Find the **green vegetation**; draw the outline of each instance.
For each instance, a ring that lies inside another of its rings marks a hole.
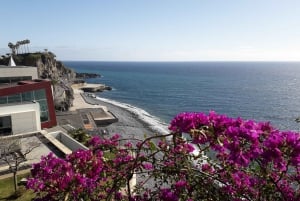
[[[20,186],[17,192],[15,194],[14,190],[14,186],[12,177],[8,177],[10,178],[7,178],[0,180],[0,201],[9,201],[7,200],[14,201],[31,201],[35,196],[35,195],[32,190],[28,190],[24,187],[26,186]],[[29,173],[21,175],[18,176],[18,183],[22,178],[26,177],[24,178],[28,177]]]
[[[87,142],[90,140],[91,136],[86,133],[86,131],[81,128],[74,130],[68,132],[70,136],[79,142],[85,145],[87,145]]]
[[[33,53],[30,53],[14,54],[13,57],[14,60],[17,65],[32,66],[37,66],[37,61],[40,61],[45,64],[48,59],[52,59],[56,56],[52,53],[50,52],[44,53],[46,52],[37,52]],[[0,55],[0,65],[7,65],[9,61],[11,54],[6,54],[8,55]]]
[[[21,61],[19,61],[19,63],[23,63],[26,67],[28,64],[28,66],[32,65],[30,66],[36,66],[34,65],[37,60],[41,59],[41,53],[30,53],[30,54],[22,56],[19,55],[19,57],[22,57]]]

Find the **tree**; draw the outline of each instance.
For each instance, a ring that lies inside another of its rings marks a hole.
[[[41,144],[35,142],[31,142],[29,147],[22,149],[22,146],[21,139],[17,139],[5,138],[1,139],[0,150],[0,160],[7,164],[11,173],[13,173],[14,187],[14,188],[16,192],[18,187],[17,184],[17,174],[21,166],[26,160],[26,156]]]
[[[25,45],[27,44],[27,54],[29,51],[28,45],[30,42],[30,40],[26,39],[25,40],[17,41],[16,44],[14,44],[10,42],[9,41],[8,46],[11,50],[12,51],[12,55],[14,55],[19,54],[20,52],[19,51],[19,47],[22,52],[21,53],[22,53],[26,53],[26,49]]]
[[[28,43],[29,44],[30,44],[30,40],[29,39],[25,39],[25,43],[27,48],[27,53],[29,53]]]
[[[22,40],[17,42],[17,44],[18,42],[20,46],[20,50],[23,52],[21,52],[22,54],[27,52],[26,51],[24,48],[25,48],[24,45],[25,45],[24,40]]]
[[[13,56],[14,55],[16,54],[15,45],[13,43],[10,42],[9,41],[8,46],[11,50]]]
[[[165,135],[154,135],[143,140],[133,139],[121,139],[119,134],[108,139],[93,137],[89,142],[89,150],[80,150],[72,153],[64,159],[60,159],[51,154],[42,158],[41,162],[33,166],[32,173],[33,178],[29,179],[27,185],[37,193],[37,200],[129,200],[140,201],[161,200],[170,201],[189,200],[205,200],[246,201],[259,200],[263,201],[272,200],[284,200],[295,201],[300,200],[300,133],[289,131],[279,131],[266,122],[256,122],[252,120],[235,119],[212,112],[206,115],[202,113],[182,113],[173,119],[169,128],[171,132]],[[130,184],[135,175],[138,179],[135,185]]]
[[[20,52],[19,51],[19,49],[21,45],[20,41],[17,41],[15,45],[16,52],[17,56]]]

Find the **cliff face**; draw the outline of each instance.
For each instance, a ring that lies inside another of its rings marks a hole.
[[[54,54],[50,52],[44,52],[42,53],[34,53],[22,54],[14,55],[13,59],[14,58],[16,65],[25,66],[33,66],[37,67],[38,71],[38,76],[43,79],[48,79],[52,80],[54,101],[55,103],[55,108],[58,110],[68,110],[69,107],[72,106],[73,100],[73,91],[71,85],[76,77],[76,73],[72,70],[64,66],[62,62],[56,60]],[[0,64],[7,65],[8,61],[8,57],[0,59]]]

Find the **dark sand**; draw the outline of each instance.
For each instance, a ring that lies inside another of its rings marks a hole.
[[[123,136],[121,137],[126,139],[131,138],[135,138],[142,139],[146,136],[153,136],[154,134],[158,134],[157,131],[152,130],[146,123],[139,119],[138,119],[136,115],[124,109],[109,103],[101,101],[101,100],[87,96],[84,94],[82,94],[83,99],[84,98],[86,102],[91,104],[93,105],[97,105],[106,106],[108,110],[114,114],[118,119],[118,122],[105,126],[101,126],[100,129],[107,129],[109,133],[110,136],[117,133]]]

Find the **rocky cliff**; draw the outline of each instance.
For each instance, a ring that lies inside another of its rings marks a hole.
[[[38,71],[38,76],[43,79],[48,79],[52,80],[54,101],[55,102],[55,106],[57,110],[68,110],[69,107],[72,106],[73,100],[73,91],[71,85],[76,77],[76,73],[72,70],[68,68],[61,62],[56,60],[54,54],[50,52],[40,52],[36,53],[31,53],[14,55],[13,57],[15,61],[16,65],[25,66],[33,66],[37,67]],[[3,57],[0,60],[0,65],[7,65],[9,57]]]

